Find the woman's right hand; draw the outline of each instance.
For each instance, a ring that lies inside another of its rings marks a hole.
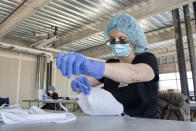
[[[91,86],[87,78],[85,77],[87,76],[81,76],[77,78],[72,81],[71,86],[76,92],[78,92],[83,91],[81,92],[85,95],[89,95],[91,90]]]

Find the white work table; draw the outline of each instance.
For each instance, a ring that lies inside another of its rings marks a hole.
[[[29,103],[29,107],[31,107],[31,103],[35,102],[36,103],[42,102],[43,103],[62,103],[62,104],[66,103],[64,104],[68,103],[77,104],[77,101],[75,100],[65,100],[57,99],[59,100],[47,99],[35,99],[31,100],[22,100],[22,102],[28,102]]]
[[[77,117],[77,120],[71,122],[58,124],[54,123],[36,124],[28,124],[10,125],[6,125],[2,123],[0,123],[0,131],[196,131],[196,122],[192,122],[172,121],[166,120],[150,119],[138,118],[132,119],[115,116],[89,116],[83,115]]]
[[[26,102],[29,103],[29,109],[31,107],[31,103],[37,103],[37,106],[40,107],[40,103],[54,103],[55,104],[55,108],[56,108],[56,104],[59,103],[63,104],[67,107],[70,112],[72,107],[72,109],[73,113],[76,109],[77,101],[75,100],[64,100],[60,99],[56,100],[50,99],[34,99],[32,100],[22,100],[22,102]]]

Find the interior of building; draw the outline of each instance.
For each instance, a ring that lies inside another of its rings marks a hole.
[[[53,127],[49,125],[30,125],[28,130],[45,130],[45,128],[61,130],[63,129],[70,130],[78,130],[83,127],[82,123],[89,122],[88,126],[83,128],[89,130],[109,130],[152,129],[159,129],[158,125],[169,125],[162,130],[189,130],[194,130],[196,127],[195,119],[196,105],[195,99],[196,93],[196,59],[195,55],[196,37],[196,0],[0,0],[0,98],[6,100],[9,105],[18,105],[23,109],[28,109],[32,106],[42,107],[45,101],[41,101],[50,97],[47,93],[55,87],[54,91],[58,93],[58,99],[65,101],[75,101],[75,95],[80,94],[72,89],[72,81],[82,74],[76,75],[73,73],[71,78],[66,77],[56,65],[58,65],[57,60],[59,53],[65,53],[75,52],[82,55],[89,60],[104,63],[111,59],[118,59],[114,52],[105,43],[105,31],[108,26],[108,22],[117,15],[123,13],[129,14],[136,19],[144,33],[149,47],[149,51],[156,56],[159,71],[158,92],[163,94],[158,99],[165,98],[168,94],[171,95],[168,101],[176,101],[180,99],[183,103],[183,107],[174,104],[176,110],[183,110],[183,119],[177,115],[173,118],[171,112],[163,118],[163,112],[161,115],[164,120],[157,122],[157,126],[153,127],[153,121],[149,123],[142,119],[137,121],[130,120],[131,125],[125,125],[121,119],[110,118],[104,117],[103,122],[101,117],[77,117],[76,121],[68,123],[58,126],[58,124]],[[69,106],[63,105],[71,112],[85,112],[83,108],[81,109],[80,104],[68,102]],[[0,118],[0,130],[4,131],[19,130],[26,130],[27,126],[22,125],[18,128],[6,126],[2,123]],[[169,105],[165,105],[158,100],[158,105],[166,107],[171,111]],[[134,124],[151,125],[148,127],[135,127]],[[105,82],[95,87],[97,88],[104,89]],[[181,123],[175,122],[174,126],[167,124],[171,121],[179,121],[180,119]],[[106,126],[100,127],[95,124],[99,122]],[[54,112],[61,112],[63,107],[59,106],[61,111],[56,111],[56,102]],[[118,123],[112,127],[108,126],[113,123]],[[4,104],[0,102],[0,106]]]

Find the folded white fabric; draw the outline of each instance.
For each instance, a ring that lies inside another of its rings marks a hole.
[[[1,109],[0,112],[1,119],[4,123],[9,124],[27,123],[46,123],[51,122],[58,123],[62,123],[71,121],[76,120],[76,116],[74,114],[66,112],[64,113],[49,113],[42,110],[35,106],[34,106],[27,110],[19,108],[7,109]]]
[[[124,110],[123,105],[116,100],[111,93],[103,89],[97,88],[93,88],[90,93],[91,94],[84,96],[86,95],[80,94],[78,97],[79,100],[78,103],[80,107],[85,114],[92,115],[120,115],[122,114]]]
[[[4,123],[9,124],[27,123],[43,123],[50,122],[61,123],[75,120],[76,118],[76,116],[71,113],[55,113],[39,114],[16,114],[4,112],[2,114],[1,112],[2,119]]]

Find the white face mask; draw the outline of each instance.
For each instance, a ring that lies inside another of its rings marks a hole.
[[[78,97],[79,99],[78,103],[80,107],[85,114],[92,115],[120,115],[122,114],[124,110],[123,105],[116,100],[111,93],[103,89],[97,88],[93,88],[90,93],[90,94],[85,96],[85,95],[80,94]]]
[[[127,56],[132,52],[133,48],[130,47],[130,43],[126,43],[128,44],[111,44],[109,47],[116,56],[121,57],[126,57]]]
[[[54,93],[50,90],[48,91],[50,95],[51,94]]]

